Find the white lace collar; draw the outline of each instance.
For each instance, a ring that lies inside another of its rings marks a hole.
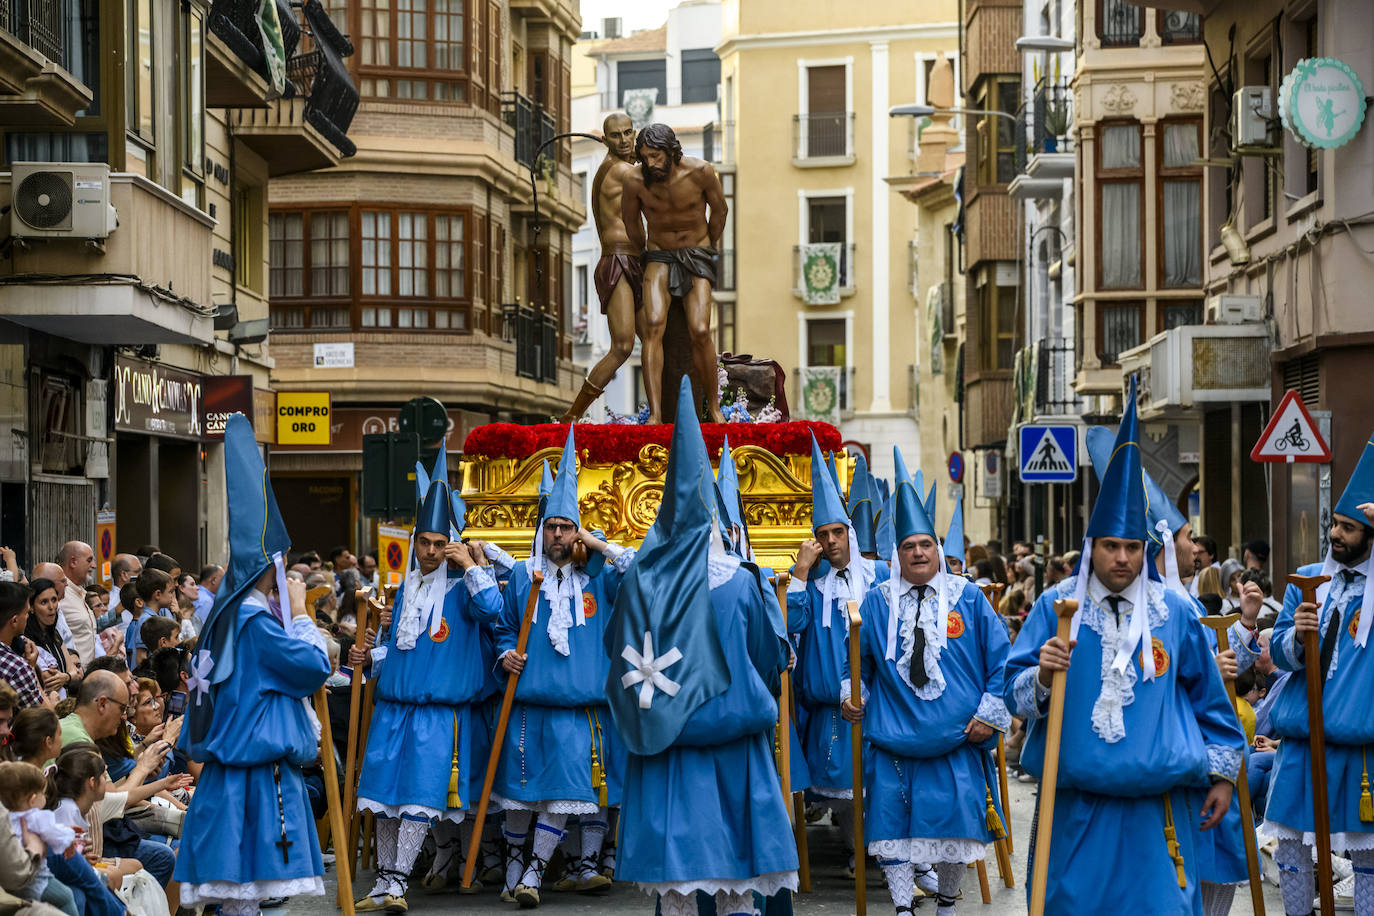
[[[560,567],[545,556],[542,557],[543,577],[540,593],[550,606],[550,615],[547,627],[548,636],[552,646],[557,653],[565,657],[570,656],[570,646],[567,634],[571,626],[584,626],[586,622],[585,611],[582,595],[590,580],[585,572],[576,568],[570,563]],[[533,570],[534,557],[527,560],[527,570]],[[557,582],[560,569],[563,573],[562,583]],[[532,622],[537,622],[537,606]]]

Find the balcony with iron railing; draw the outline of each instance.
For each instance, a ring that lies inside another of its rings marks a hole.
[[[1034,418],[1076,416],[1081,414],[1082,403],[1073,388],[1075,358],[1073,341],[1067,338],[1050,338],[1036,341],[1030,351],[1033,355],[1031,405]]]
[[[1098,0],[1097,13],[1097,29],[1098,37],[1103,48],[1113,48],[1138,47],[1144,34],[1144,9],[1130,0]]]
[[[542,146],[556,135],[556,122],[553,115],[539,106],[531,99],[516,91],[505,91],[501,93],[503,121],[514,131],[515,149],[515,159],[521,165],[527,168],[533,167]],[[552,152],[545,149],[546,155]]]
[[[800,167],[821,167],[852,164],[855,160],[854,141],[855,112],[831,112],[801,114],[793,116],[793,165]]]
[[[853,295],[856,290],[856,243],[849,243],[840,243],[838,289],[839,295],[845,297]],[[803,297],[807,286],[803,271],[805,265],[803,253],[806,246],[796,245],[793,249],[793,292],[796,297]]]
[[[509,304],[503,306],[504,340],[515,345],[516,375],[535,381],[557,383],[558,377],[559,337],[557,316],[549,314],[529,305]]]
[[[0,127],[65,127],[74,125],[76,113],[87,108],[93,99],[92,91],[69,72],[69,49],[67,43],[73,13],[70,0],[0,0]]]
[[[238,108],[229,112],[237,137],[265,159],[271,177],[326,168],[356,153],[356,147],[346,135],[360,100],[343,59],[353,53],[352,44],[338,30],[318,0],[307,0],[303,6],[304,26],[293,17],[281,19],[283,39],[288,54],[287,89],[282,98],[270,102],[265,108]],[[302,53],[292,53],[300,46]]]
[[[1042,78],[1035,86],[1030,103],[1018,110],[1015,143],[1017,177],[1008,189],[1011,196],[1020,199],[1060,198],[1063,193],[1063,180],[1073,176],[1074,167],[1073,138],[1073,94],[1068,81],[1052,82]]]

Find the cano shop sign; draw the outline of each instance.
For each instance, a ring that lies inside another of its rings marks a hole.
[[[204,414],[203,428],[206,441],[223,441],[227,420],[235,413],[241,413],[256,425],[254,402],[253,380],[251,376],[241,375],[237,376],[204,376],[203,406]]]
[[[203,379],[200,375],[161,365],[118,357],[115,364],[114,425],[116,430],[199,440],[203,437],[202,406]]]

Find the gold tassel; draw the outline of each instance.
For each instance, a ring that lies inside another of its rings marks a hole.
[[[1163,797],[1165,808],[1165,819],[1164,832],[1168,854],[1175,864],[1178,884],[1180,888],[1186,889],[1187,883],[1184,865],[1184,859],[1181,853],[1173,817],[1170,796],[1166,792]]]
[[[1367,748],[1362,746],[1362,765],[1361,792],[1359,808],[1359,817],[1362,822],[1367,823],[1374,822],[1374,797],[1371,793],[1366,754]]]
[[[591,768],[593,787],[598,791],[598,806],[606,807],[608,796],[604,768],[597,749],[599,744],[604,751],[604,745],[601,740],[599,715],[597,715],[593,724],[593,713],[588,709],[588,718],[592,741],[592,751]]]
[[[1006,838],[1006,831],[1002,821],[996,810],[989,786],[986,790],[986,818],[987,826],[993,836],[994,840],[1000,840]]]
[[[463,808],[463,804],[460,794],[459,781],[460,783],[458,733],[458,723],[455,715],[454,724],[454,731],[455,737],[451,763],[451,770],[446,804],[448,808],[453,809]]]

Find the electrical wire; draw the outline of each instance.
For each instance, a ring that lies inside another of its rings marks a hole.
[[[60,274],[41,273],[27,273],[0,277],[0,285],[6,286],[53,285],[121,285],[132,286],[149,295],[169,303],[181,306],[198,315],[211,317],[218,313],[217,307],[202,305],[189,298],[177,295],[169,290],[148,283],[136,275],[111,273]]]

